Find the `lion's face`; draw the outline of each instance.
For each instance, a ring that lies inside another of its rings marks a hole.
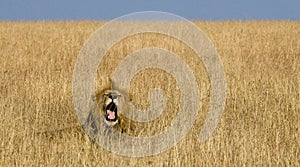
[[[107,90],[103,93],[102,98],[102,108],[105,118],[105,123],[109,126],[113,126],[117,124],[119,120],[119,113],[121,112],[121,108],[120,104],[122,96],[118,91],[114,90]]]

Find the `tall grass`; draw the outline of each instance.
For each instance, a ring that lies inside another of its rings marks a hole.
[[[114,68],[114,62],[109,60],[109,55],[125,55],[137,49],[149,46],[161,46],[172,50],[183,57],[190,64],[197,76],[203,98],[201,111],[192,129],[178,145],[173,148],[158,155],[142,158],[132,158],[120,156],[110,153],[90,141],[81,128],[75,113],[72,102],[72,73],[80,50],[90,35],[104,23],[96,22],[0,22],[0,29],[0,130],[0,166],[21,165],[26,166],[31,165],[38,166],[43,165],[52,166],[75,165],[96,166],[205,166],[243,166],[300,166],[300,72],[300,23],[284,21],[251,21],[247,22],[195,22],[211,39],[215,45],[224,65],[227,83],[227,95],[226,108],[218,125],[212,137],[204,143],[198,143],[197,138],[206,115],[209,102],[205,97],[209,97],[209,83],[204,69],[200,61],[194,58],[187,48],[177,41],[159,36],[141,35],[123,40],[108,53],[106,68],[99,68],[100,74],[108,75],[109,70]],[[172,99],[169,109],[176,108],[176,92],[169,92],[176,89],[173,78],[157,69],[150,69],[136,76],[132,82],[131,89],[133,101],[138,107],[143,108],[147,107],[148,103],[145,97],[148,88],[158,86],[164,88],[168,96]],[[154,134],[167,127],[169,120],[162,119],[144,126],[140,130],[142,135]],[[176,113],[164,112],[163,117],[175,118]],[[98,88],[104,83],[99,74]],[[159,82],[152,81],[149,75],[153,75]],[[141,88],[145,83],[147,89]],[[162,42],[161,38],[169,42]],[[201,68],[197,70],[198,64]]]

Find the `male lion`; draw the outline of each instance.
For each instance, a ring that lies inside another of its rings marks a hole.
[[[86,121],[84,125],[83,126],[85,130],[87,130],[92,136],[94,140],[96,136],[97,136],[99,131],[101,128],[99,127],[106,127],[101,129],[109,129],[107,130],[114,128],[122,133],[127,131],[128,129],[132,130],[134,129],[134,125],[131,120],[125,119],[122,115],[122,113],[128,111],[130,107],[128,107],[129,100],[127,96],[126,96],[118,90],[106,89],[106,90],[96,93],[95,96],[92,96],[92,106]]]

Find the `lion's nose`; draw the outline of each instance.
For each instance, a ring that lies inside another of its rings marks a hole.
[[[112,99],[116,99],[118,97],[114,95],[109,95],[109,98]]]

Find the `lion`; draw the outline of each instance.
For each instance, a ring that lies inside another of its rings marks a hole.
[[[105,128],[109,130],[113,128],[122,133],[126,132],[129,130],[133,131],[135,128],[134,122],[123,117],[122,113],[126,112],[130,109],[129,104],[131,100],[125,94],[118,90],[112,89],[105,89],[100,91],[91,97],[92,101],[91,110],[90,110],[86,121],[84,125],[83,124],[84,129],[88,131],[88,133],[92,134],[93,138],[97,137],[98,131],[100,126],[104,124]]]

